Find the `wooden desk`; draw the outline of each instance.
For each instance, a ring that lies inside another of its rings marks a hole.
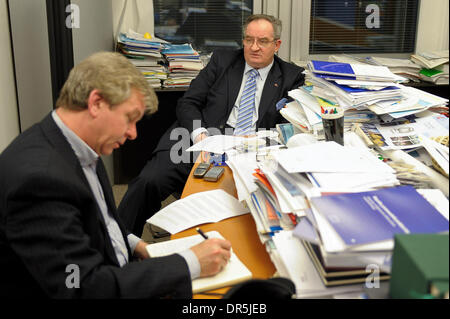
[[[233,250],[241,261],[246,265],[253,274],[253,278],[266,279],[272,277],[276,270],[265,248],[259,239],[254,221],[252,215],[250,213],[231,218],[215,223],[204,224],[201,227],[204,232],[215,230],[218,231],[227,239],[231,242]],[[201,179],[197,179],[193,177],[193,172],[198,164],[195,164],[183,190],[182,197],[199,192],[220,188],[237,198],[237,194],[231,169],[225,166],[225,172],[218,182],[208,182]],[[196,234],[195,228],[190,229],[173,235],[172,238],[179,238]],[[215,293],[225,293],[230,287],[214,290]],[[194,296],[194,298],[206,298],[206,295],[199,294]]]

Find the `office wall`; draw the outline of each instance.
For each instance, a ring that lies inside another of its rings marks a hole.
[[[130,28],[137,32],[142,33],[148,32],[153,34],[154,30],[154,21],[153,0],[112,0],[114,35],[118,32],[126,32]],[[121,28],[118,31],[121,16],[124,11]],[[125,11],[124,9],[124,4],[127,4]]]
[[[416,52],[447,50],[449,49],[449,0],[422,0],[420,5],[419,20],[416,47]]]
[[[49,46],[47,22],[46,0],[11,0],[9,4],[11,24],[11,29],[15,67],[16,82],[18,95],[18,103],[21,131],[23,131],[39,121],[53,109],[52,88],[50,69]]]
[[[72,0],[71,3],[80,7],[80,23],[79,28],[73,28],[72,31],[74,64],[77,64],[90,55],[99,51],[114,51],[113,30],[113,24],[112,3],[118,0]],[[102,156],[103,161],[111,184],[114,182],[113,155],[108,156]]]
[[[19,134],[19,124],[17,108],[17,103],[13,68],[13,64],[11,48],[8,16],[7,7],[7,0],[0,0],[0,71],[0,95],[1,99],[0,106],[0,153],[4,150],[9,143]]]

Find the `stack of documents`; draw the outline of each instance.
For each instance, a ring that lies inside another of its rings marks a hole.
[[[415,63],[419,65],[424,68],[431,69],[438,67],[444,64],[449,63],[449,52],[450,51],[446,50],[445,51],[423,52],[416,54],[411,55],[411,60]]]
[[[424,52],[417,54],[411,55],[411,60],[422,68],[420,71],[420,78],[425,81],[430,82],[437,84],[449,84],[449,50],[444,51]]]
[[[448,205],[448,201],[443,195],[439,198],[440,210],[436,209],[439,205],[432,204],[413,188],[408,186],[403,186],[367,192],[330,195],[310,198],[311,210],[299,222],[291,235],[299,241],[296,245],[301,252],[308,255],[312,265],[316,270],[315,276],[320,279],[325,287],[340,288],[357,283],[364,284],[370,279],[369,275],[375,270],[379,280],[389,279],[393,246],[393,239],[395,234],[430,233],[437,233],[448,232],[448,209],[441,208]]]
[[[391,72],[387,67],[357,64],[353,64],[323,61],[309,61],[308,66],[311,71],[307,78],[312,85],[308,89],[310,94],[332,104],[338,104],[346,110],[351,108],[362,109],[366,109],[368,105],[387,100],[399,100],[402,98],[401,89],[395,82],[402,79]]]
[[[379,65],[388,67],[390,71],[397,75],[404,77],[415,82],[418,82],[420,77],[419,73],[422,67],[414,63],[409,59],[399,59],[391,58],[375,57],[371,57],[366,60],[375,65]]]
[[[164,59],[160,51],[169,43],[164,40],[151,36],[143,37],[145,36],[131,30],[126,33],[121,33],[118,38],[118,42],[117,47],[119,52],[126,56],[143,74],[149,83],[151,87],[157,88],[161,88],[161,80],[167,79],[167,70],[164,64]]]
[[[192,48],[191,44],[172,44],[162,50],[162,53],[168,61],[169,74],[167,80],[165,80],[163,86],[167,88],[180,87],[189,87],[190,83],[204,67],[199,54]]]
[[[388,165],[380,160],[366,148],[362,148],[349,146],[342,146],[334,142],[318,142],[316,143],[294,147],[276,152],[273,155],[278,164],[289,174],[293,176],[300,174],[304,174],[312,184],[321,192],[354,192],[388,186],[398,185],[398,181],[395,176],[395,171]]]

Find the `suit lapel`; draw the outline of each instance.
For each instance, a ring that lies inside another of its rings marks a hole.
[[[228,119],[238,95],[242,81],[244,69],[245,69],[245,62],[244,58],[240,58],[242,59],[237,59],[237,63],[236,63],[229,69],[228,82],[228,90],[227,95],[228,99],[227,108],[228,106],[226,119]]]
[[[128,241],[126,237],[126,232],[117,214],[116,209],[114,198],[112,191],[102,159],[98,158],[96,170],[103,192],[105,196],[105,200],[109,211],[117,222],[124,238],[125,243],[129,254],[129,259],[132,256]]]
[[[269,73],[265,82],[262,95],[260,101],[258,113],[258,120],[255,126],[258,128],[261,121],[270,106],[275,108],[276,99],[279,95],[279,91],[281,90],[281,86],[282,74],[276,59],[276,57],[274,63]]]
[[[85,176],[79,161],[69,143],[66,139],[61,131],[54,121],[51,114],[47,115],[41,123],[41,126],[44,134],[52,145],[57,149],[59,154],[64,158],[70,167],[74,167],[77,175],[82,180],[86,187],[90,188],[89,184]]]

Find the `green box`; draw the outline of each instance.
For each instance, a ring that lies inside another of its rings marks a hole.
[[[431,287],[436,286],[442,289],[448,289],[449,267],[449,234],[400,234],[395,236],[390,285],[390,296],[393,298],[405,299],[416,298],[425,298],[429,296]]]

